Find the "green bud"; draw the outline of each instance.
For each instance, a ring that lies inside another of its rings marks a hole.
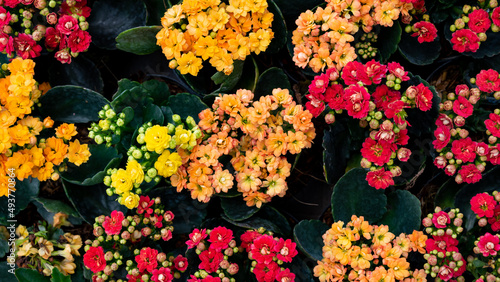
[[[132,154],[133,158],[137,159],[141,159],[142,157],[142,151],[137,149],[133,151]]]
[[[147,172],[147,176],[150,176],[148,177],[153,178],[157,176],[157,170],[154,168],[150,168]]]
[[[396,90],[400,90],[401,89],[401,85],[397,83],[394,85],[394,89]]]
[[[144,133],[141,133],[137,136],[136,141],[140,144],[144,144],[145,142],[144,137],[145,139],[145,137]]]
[[[113,111],[115,110],[109,109],[107,110],[106,110],[105,114],[107,118],[111,119],[115,117],[116,115],[117,114]]]
[[[145,152],[144,157],[146,160],[149,160],[151,156],[149,152]]]
[[[111,177],[108,175],[104,177],[103,181],[106,186],[110,186],[111,184]]]
[[[52,8],[54,8],[56,5],[57,4],[56,1],[51,0],[49,3],[49,7]]]
[[[100,135],[96,135],[94,139],[97,144],[102,144],[104,141],[103,137]]]
[[[181,118],[178,114],[174,114],[172,117],[172,118],[174,122],[174,123],[179,124],[181,123]]]
[[[125,123],[123,119],[121,118],[120,118],[116,121],[116,125],[120,127],[124,126]]]

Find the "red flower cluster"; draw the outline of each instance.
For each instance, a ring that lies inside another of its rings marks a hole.
[[[430,22],[425,21],[421,21],[415,23],[411,29],[415,32],[411,35],[414,37],[418,37],[417,39],[419,43],[430,42],[434,41],[436,39],[437,35],[437,30],[434,24]]]
[[[145,277],[155,282],[169,282],[173,281],[174,277],[179,275],[179,272],[183,272],[187,269],[188,263],[187,258],[180,255],[174,258],[173,256],[167,257],[166,253],[159,253],[158,250],[149,247],[145,247],[139,250],[137,248],[134,253],[139,253],[135,256],[134,261],[130,260],[126,262],[130,269],[126,277],[129,282],[138,282],[147,281]]]
[[[485,220],[490,226],[492,231],[496,232],[500,230],[500,196],[496,190],[493,194],[493,196],[487,193],[480,193],[476,195],[472,198],[470,202],[472,211],[480,218],[480,226],[484,227],[486,224]]]
[[[399,91],[401,87],[401,82],[409,80],[408,74],[399,63],[393,62],[383,65],[373,59],[365,64],[355,61],[347,63],[340,74],[335,68],[328,69],[326,73],[316,76],[309,86],[309,93],[305,96],[309,100],[306,104],[306,108],[316,117],[323,113],[328,106],[329,110],[325,117],[326,123],[332,123],[335,119],[334,114],[345,110],[350,117],[359,119],[370,126],[370,136],[365,141],[361,150],[363,158],[361,162],[362,166],[370,169],[366,178],[370,186],[380,189],[384,189],[394,184],[393,177],[401,175],[401,169],[393,164],[394,158],[406,163],[412,153],[409,149],[401,147],[408,144],[407,126],[409,126],[405,109],[415,107],[425,112],[432,108],[433,93],[422,83],[415,86],[409,86],[403,94]]]
[[[478,88],[469,89],[467,85],[463,84],[457,86],[454,93],[450,93],[443,98],[440,107],[440,114],[436,122],[437,127],[434,133],[435,139],[433,143],[434,148],[439,152],[439,156],[435,157],[434,164],[439,168],[444,169],[446,174],[450,176],[456,175],[455,179],[457,183],[475,183],[481,180],[483,171],[485,170],[486,162],[496,165],[500,163],[500,146],[498,139],[500,136],[500,110],[496,109],[484,122],[487,130],[486,133],[489,137],[487,143],[473,140],[469,134],[468,130],[464,128],[466,119],[473,115],[475,105],[481,98],[481,91],[485,92],[500,91],[500,81],[498,72],[491,70],[482,70],[473,81],[477,84]]]
[[[47,1],[7,1],[4,5],[9,8],[0,7],[0,52],[6,53],[10,57],[18,56],[24,59],[34,58],[40,56],[43,44],[49,52],[57,50],[54,57],[63,63],[71,63],[72,57],[76,57],[78,53],[86,51],[90,47],[91,37],[87,31],[88,25],[86,18],[90,16],[91,9],[87,6],[87,0],[75,1],[68,1],[64,0],[60,5],[50,9],[57,12],[50,12],[47,6]]]

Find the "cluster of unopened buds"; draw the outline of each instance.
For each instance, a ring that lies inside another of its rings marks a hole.
[[[430,237],[426,242],[426,248],[427,254],[423,255],[427,262],[424,266],[425,271],[434,278],[436,277],[444,281],[448,281],[454,279],[457,281],[465,281],[465,278],[461,275],[465,272],[467,263],[465,259],[462,255],[458,247],[459,241],[459,235],[464,231],[463,224],[463,214],[457,209],[452,209],[448,212],[443,211],[440,207],[436,207],[435,212],[424,218],[422,222],[426,232]]]
[[[380,189],[384,189],[394,184],[393,178],[402,174],[401,168],[393,162],[397,159],[402,162],[407,162],[412,152],[408,149],[403,147],[409,143],[405,108],[417,108],[425,112],[432,108],[433,100],[433,94],[429,88],[422,83],[410,86],[404,91],[400,91],[402,82],[409,80],[408,74],[399,63],[393,62],[384,65],[372,59],[365,64],[355,61],[347,63],[341,73],[334,68],[329,69],[323,74],[316,76],[309,86],[306,107],[316,117],[326,111],[325,120],[328,124],[335,122],[335,115],[345,112],[351,117],[360,120],[360,126],[370,128],[370,135],[365,141],[361,150],[362,157],[361,166],[370,170],[366,178],[370,186]]]
[[[442,100],[440,107],[440,114],[436,122],[437,128],[434,133],[436,139],[433,142],[433,146],[439,154],[434,160],[434,164],[439,168],[444,169],[446,174],[450,176],[455,175],[455,181],[459,184],[463,182],[468,183],[477,183],[482,177],[482,173],[486,168],[487,162],[496,165],[500,164],[500,109],[495,109],[484,122],[486,128],[487,142],[473,140],[474,136],[470,135],[468,130],[464,128],[466,125],[466,119],[473,116],[475,107],[480,100],[492,95],[496,99],[500,99],[500,77],[497,71],[491,69],[489,70],[482,70],[471,82],[475,83],[478,87],[470,88],[464,84],[457,86],[454,93],[448,93]]]
[[[360,57],[365,60],[376,57],[378,49],[378,48],[375,47],[378,39],[378,35],[377,34],[373,32],[368,32],[370,33],[365,33],[360,37],[359,42],[355,43],[355,48],[359,57]]]
[[[102,144],[104,143],[108,146],[118,143],[119,138],[112,139],[114,135],[120,136],[122,133],[128,122],[132,120],[134,115],[133,112],[124,113],[126,112],[117,113],[110,105],[106,104],[98,113],[100,120],[96,123],[92,123],[89,129],[89,137],[93,139],[98,144]]]
[[[487,1],[478,1],[478,6],[463,5],[462,14],[450,27],[452,34],[451,42],[454,50],[461,53],[466,52],[476,52],[480,47],[481,42],[483,42],[487,40],[486,32],[491,29],[492,32],[496,32],[500,31],[500,8],[497,0],[491,0]]]
[[[117,271],[120,266],[125,265],[129,275],[141,277],[145,274],[149,277],[156,275],[153,270],[159,265],[161,273],[164,266],[172,269],[163,271],[175,276],[174,268],[183,272],[187,266],[187,260],[176,258],[184,262],[179,264],[172,259],[167,260],[167,256],[157,250],[149,248],[135,249],[138,245],[143,246],[158,240],[169,241],[172,237],[174,214],[170,211],[165,211],[159,197],[151,199],[147,196],[141,196],[139,203],[134,215],[126,216],[120,211],[113,211],[110,216],[102,215],[96,218],[93,231],[95,239],[86,241],[84,263],[94,274],[94,278],[98,281],[104,281],[113,278],[113,273]],[[131,251],[136,255],[135,261],[139,266],[133,267],[134,263],[131,259],[126,261],[123,255]],[[152,264],[146,266],[147,262]]]
[[[89,48],[91,41],[91,35],[87,32],[88,26],[87,18],[90,16],[91,9],[87,6],[87,0],[66,0],[60,1],[48,0],[5,0],[0,8],[0,51],[12,58],[16,55],[25,59],[39,57],[42,51],[42,43],[48,51],[57,50],[54,57],[62,63],[71,63],[72,58],[77,56],[81,52],[85,52]]]
[[[344,227],[344,222],[340,221],[333,223],[331,227],[323,236],[323,258],[314,268],[314,276],[319,278],[320,282],[350,281],[425,281],[426,273],[420,269],[411,270],[407,258],[410,252],[418,252],[424,255],[427,236],[423,232],[414,230],[412,234],[407,235],[403,233],[397,236],[390,232],[387,225],[370,225],[368,221],[365,221],[363,216],[358,217],[354,214],[349,222]]]

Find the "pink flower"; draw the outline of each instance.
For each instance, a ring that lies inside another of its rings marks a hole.
[[[436,27],[432,23],[426,21],[422,21],[415,23],[413,26],[417,31],[411,35],[414,37],[418,37],[417,39],[419,43],[427,42],[431,42],[434,41],[437,36],[437,31]]]
[[[68,42],[68,47],[72,50],[70,51],[75,53],[79,52],[82,52],[86,51],[89,47],[91,42],[91,38],[90,34],[86,31],[80,30],[76,30],[69,35],[67,42]]]
[[[59,45],[65,45],[60,43],[62,43],[63,35],[53,27],[48,27],[45,32],[45,45],[48,49],[53,50],[59,47],[62,47]]]
[[[370,95],[364,87],[356,84],[348,86],[344,93],[345,107],[347,111],[348,115],[354,118],[361,119],[368,116]]]
[[[429,253],[434,250],[436,250],[443,253],[456,251],[457,252],[459,251],[457,247],[458,243],[458,240],[453,238],[451,235],[443,234],[445,235],[441,236],[433,235],[432,238],[426,240],[426,247],[427,253]]]
[[[268,235],[261,235],[254,240],[251,248],[250,252],[252,256],[252,259],[256,260],[258,264],[259,263],[267,264],[271,263],[276,255],[273,251],[275,247],[276,242],[272,236]]]
[[[451,134],[450,129],[444,126],[439,126],[434,132],[434,136],[437,138],[431,143],[435,146],[433,147],[437,150],[440,150],[447,146],[450,140],[451,136]]]
[[[407,117],[407,113],[404,110],[404,108],[408,108],[409,106],[407,103],[401,100],[396,100],[394,101],[389,103],[386,108],[384,114],[388,117],[386,118],[394,119],[394,122],[398,125],[402,125],[408,122],[404,119]]]
[[[453,103],[453,110],[456,114],[466,118],[472,115],[474,107],[473,106],[469,101],[469,100],[462,96],[458,96],[458,97]]]
[[[27,34],[21,33],[14,39],[14,43],[13,45],[16,52],[18,56],[22,57],[24,59],[30,59],[35,58],[39,56],[42,50],[42,47],[34,40],[33,40],[32,36]]]
[[[305,98],[311,99],[311,101],[306,102],[306,110],[308,110],[314,117],[318,117],[324,110],[326,106],[325,105],[322,101],[313,97],[309,94],[305,96],[307,97]]]
[[[331,109],[336,110],[341,110],[343,109],[345,104],[344,97],[344,89],[342,85],[338,84],[333,84],[327,88],[324,97],[325,102],[329,104],[328,105]]]
[[[488,222],[491,226],[492,231],[496,232],[500,230],[500,205],[498,204],[497,204],[494,209],[494,213],[492,217],[488,218]]]
[[[143,214],[144,212],[144,216],[147,218],[153,213],[153,209],[151,208],[154,203],[154,200],[150,199],[150,197],[148,196],[140,196],[139,204],[138,205],[137,210],[137,214]]]
[[[154,269],[152,272],[151,280],[155,282],[168,282],[173,281],[173,276],[170,269],[165,267],[162,267],[158,269]]]
[[[453,122],[451,118],[447,115],[442,113],[440,113],[436,121],[436,125],[439,127],[445,127],[449,129],[450,131],[453,127]]]
[[[389,72],[395,76],[397,78],[401,79],[401,81],[407,81],[410,79],[407,74],[408,74],[408,72],[404,70],[404,68],[397,62],[392,62],[388,63],[388,68]]]
[[[210,233],[208,241],[211,243],[210,248],[219,251],[228,247],[230,241],[234,238],[232,230],[229,229],[225,227],[220,226],[215,228],[210,232]]]
[[[475,164],[469,164],[461,167],[461,168],[458,172],[462,177],[463,181],[470,184],[478,182],[482,178],[481,171],[477,168]]]
[[[326,75],[327,75],[331,82],[336,81],[339,77],[340,76],[339,71],[335,68],[331,68],[326,71]]]
[[[67,3],[67,1],[65,1],[61,4],[60,13],[63,14],[70,15],[75,14],[79,16],[84,16],[82,17],[88,18],[89,17],[91,12],[91,8],[86,6],[87,4],[87,0],[82,0],[70,7]]]
[[[451,221],[449,216],[448,213],[447,213],[443,211],[439,211],[441,212],[434,213],[433,216],[432,221],[436,228],[446,228],[447,224],[450,224],[450,220]]]
[[[73,32],[79,29],[79,27],[78,20],[71,16],[67,15],[62,15],[58,20],[58,22],[56,26],[56,29],[60,32],[65,35],[69,35]]]
[[[158,253],[159,252],[155,249],[151,249],[153,248],[146,247],[146,248],[141,249],[139,255],[135,256],[135,260],[138,265],[138,268],[140,272],[148,271],[146,272],[151,273],[152,273],[153,269],[155,269],[158,265],[157,257]]]
[[[445,168],[447,164],[447,160],[442,156],[437,156],[434,160],[434,165],[437,167],[441,169]]]
[[[494,210],[497,203],[494,197],[490,195],[487,193],[480,193],[471,198],[470,202],[472,211],[477,214],[478,217],[485,217],[489,218],[493,216],[494,214]]]
[[[310,94],[317,95],[323,94],[328,86],[330,81],[328,75],[324,74],[320,74],[315,77],[311,83],[308,88]]]
[[[484,257],[492,256],[496,256],[498,251],[500,250],[500,238],[487,232],[487,233],[479,238],[479,243],[478,241],[477,246]]]
[[[392,173],[390,171],[386,171],[383,167],[379,169],[374,171],[369,171],[366,176],[366,179],[369,185],[377,189],[385,189],[392,185],[394,185],[394,181],[392,177]]]
[[[417,92],[415,98],[416,107],[423,111],[427,111],[431,109],[432,108],[432,104],[433,94],[429,88],[427,87],[422,83],[416,86],[416,88]]]
[[[183,257],[182,255],[178,255],[174,260],[174,266],[177,270],[181,271],[181,272],[186,270],[188,266],[188,262],[187,258]]]
[[[4,0],[3,2],[3,6],[4,5],[11,8],[15,8],[20,2],[20,0]]]
[[[496,165],[500,164],[500,143],[497,143],[496,146],[493,146],[488,149],[490,149],[488,155],[488,160],[491,164]]]
[[[446,281],[450,280],[454,275],[454,270],[447,265],[443,265],[439,268],[438,272],[438,276],[441,280]]]
[[[114,210],[111,214],[111,218],[107,216],[106,216],[104,221],[102,225],[104,227],[106,234],[111,235],[116,235],[120,233],[122,228],[122,222],[125,218],[123,212]]]
[[[407,148],[399,148],[397,152],[397,157],[400,161],[405,162],[407,162],[411,155],[411,150]]]
[[[499,73],[496,71],[492,69],[487,69],[489,70],[481,70],[477,76],[476,77],[476,84],[481,91],[490,93],[488,92],[500,91],[500,82]]]
[[[10,12],[6,11],[5,8],[1,7],[0,8],[0,30],[3,29],[4,26],[8,25],[12,17],[11,16]]]
[[[483,33],[487,31],[490,27],[491,25],[491,21],[490,21],[488,12],[482,9],[477,9],[473,11],[468,15],[469,19],[468,25],[469,29],[476,33]]]
[[[456,159],[462,160],[464,162],[470,162],[474,161],[476,157],[475,148],[475,142],[472,141],[470,137],[466,137],[468,138],[455,140],[452,142],[452,146],[451,150],[454,155],[455,155]]]
[[[365,71],[363,72],[369,80],[369,83],[365,83],[365,85],[371,85],[372,83],[376,84],[380,84],[382,79],[384,78],[388,70],[387,67],[372,59],[372,60],[366,63],[365,67]]]
[[[456,31],[455,31],[452,36],[451,42],[453,45],[453,50],[454,50],[461,53],[466,52],[476,52],[479,47],[479,40],[480,42],[478,35],[469,29],[461,29]]]
[[[83,257],[84,265],[88,268],[94,273],[99,273],[97,272],[103,271],[106,266],[106,261],[104,257],[104,252],[102,247],[101,246],[95,247],[91,246],[87,252],[85,253]]]
[[[500,26],[500,7],[498,7],[494,9],[491,16],[491,19],[495,25]]]
[[[493,136],[500,138],[500,115],[498,115],[494,113],[490,113],[489,115],[489,119],[485,120],[485,122],[484,122],[486,127],[490,132]]]
[[[292,262],[293,257],[295,257],[298,253],[296,249],[296,243],[292,242],[289,238],[286,241],[282,238],[281,237],[274,247],[274,251],[277,255],[278,259],[284,262]]]
[[[64,64],[65,63],[70,64],[72,60],[72,57],[70,53],[69,54],[69,49],[65,48],[67,49],[63,49],[56,52],[54,56],[57,60]]]
[[[3,33],[0,32],[0,52],[4,52],[4,51],[9,55],[11,55],[14,51],[14,41],[13,37],[12,37],[7,34]]]
[[[186,244],[188,247],[190,249],[195,247],[203,240],[208,236],[206,233],[206,229],[198,230],[200,229],[194,229],[189,236],[190,240],[187,241]]]

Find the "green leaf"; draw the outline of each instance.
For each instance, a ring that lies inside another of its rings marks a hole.
[[[112,99],[113,101],[126,90],[129,90],[133,88],[141,85],[139,82],[130,80],[126,78],[125,78],[118,80],[118,88],[116,92],[112,97]]]
[[[369,186],[366,180],[366,171],[361,168],[355,168],[346,173],[337,183],[334,187],[332,195],[332,211],[334,220],[339,221],[340,220],[346,222],[350,221],[352,215],[364,216],[365,220],[371,223],[373,223],[381,219],[387,210],[387,198],[384,193],[384,189],[376,189],[373,187]]]
[[[311,10],[315,7],[326,2],[323,0],[310,0],[306,1],[300,0],[273,0],[280,9],[286,21],[287,26],[291,29],[297,28],[295,22],[299,15],[307,10]]]
[[[145,3],[147,8],[148,16],[147,23],[148,25],[152,25],[159,24],[167,9],[171,7],[169,1],[159,0],[145,0]]]
[[[412,136],[427,136],[432,135],[436,127],[435,122],[439,114],[439,107],[440,99],[437,92],[433,86],[419,76],[409,73],[410,80],[404,82],[403,89],[407,88],[410,85],[417,85],[421,83],[428,87],[433,94],[432,103],[432,108],[424,112],[416,108],[406,109],[408,115],[407,120],[411,125],[408,129],[408,134]],[[427,142],[421,141],[423,140],[413,139],[413,142],[417,143],[419,147],[423,148],[427,146]]]
[[[41,208],[43,208],[47,213],[48,218],[44,217],[49,224],[53,224],[53,217],[56,213],[61,212],[66,214],[71,217],[73,217],[73,221],[80,219],[80,216],[73,207],[63,202],[58,200],[35,197],[33,202],[39,203]],[[81,225],[81,219],[80,222]]]
[[[127,208],[116,201],[117,195],[109,196],[106,193],[107,186],[101,183],[90,186],[80,186],[63,180],[62,182],[66,195],[81,217],[88,223],[93,224],[97,216],[104,215],[109,215],[114,210],[126,212]]]
[[[329,184],[333,184],[344,174],[348,161],[350,158],[350,152],[351,136],[345,125],[341,121],[337,121],[324,131],[322,147],[324,148],[323,155],[323,166],[325,178]]]
[[[41,114],[44,116],[50,116],[54,121],[72,123],[85,123],[99,120],[98,112],[109,102],[104,96],[94,91],[78,86],[66,85],[68,86],[58,86],[51,89],[44,95],[39,100],[42,105],[39,109]]]
[[[115,94],[111,103],[112,107],[118,112],[122,111],[125,107],[129,106],[132,107],[137,117],[142,117],[143,109],[146,105],[151,104],[153,100],[148,94],[146,90],[139,84],[139,85],[131,88],[125,89],[122,92]]]
[[[214,74],[211,78],[214,82],[216,84],[220,84],[220,88],[213,92],[216,93],[226,93],[231,90],[236,86],[240,79],[242,75],[243,71],[243,67],[245,63],[245,61],[237,60],[233,62],[234,68],[232,73],[228,75],[225,75],[224,72],[218,72]]]
[[[293,93],[290,83],[286,75],[282,69],[276,67],[272,67],[263,72],[259,77],[255,89],[254,93],[257,100],[260,96],[272,95],[272,90],[276,88],[287,89],[292,93]]]
[[[286,45],[288,35],[286,23],[278,5],[272,0],[268,0],[268,9],[274,16],[271,28],[274,33],[274,36],[265,52],[273,54],[278,53],[281,48]]]
[[[141,26],[126,30],[120,33],[116,38],[116,48],[124,51],[138,55],[145,55],[150,54],[156,51],[161,50],[160,46],[156,44],[156,34],[161,30],[161,26]]]
[[[58,268],[53,268],[52,272],[52,276],[50,280],[52,282],[71,282],[71,278],[70,275],[68,275],[66,276],[61,273]]]
[[[158,124],[163,124],[164,122],[164,116],[160,108],[160,107],[157,106],[153,104],[150,104],[146,107],[143,119],[143,123],[150,122],[148,121],[153,121]]]
[[[241,221],[235,221],[230,219],[226,216],[222,214],[222,218],[228,222],[234,225],[242,228],[251,229],[257,229],[261,227],[263,227],[265,230],[270,231],[277,234],[284,234],[283,232],[273,221],[265,219],[255,216],[245,220]]]
[[[312,271],[311,273],[311,269],[301,257],[297,256],[296,256],[288,266],[290,270],[290,272],[295,274],[295,281],[308,282],[315,282],[316,280],[315,281]]]
[[[0,257],[5,257],[8,252],[9,254],[9,247],[7,239],[2,236],[0,236]]]
[[[56,63],[51,65],[48,71],[50,84],[52,87],[64,85],[70,85],[79,86],[98,92],[102,92],[104,84],[99,70],[92,61],[88,59],[83,55],[80,55],[72,60],[71,64],[66,64]]]
[[[460,185],[455,182],[454,178],[450,178],[440,187],[436,195],[434,200],[435,206],[439,206],[443,209],[450,208],[454,208],[454,204],[456,195],[461,187],[460,186]]]
[[[433,42],[429,42],[419,43],[416,37],[412,37],[410,33],[402,32],[401,40],[399,44],[398,48],[401,54],[411,63],[417,65],[426,65],[430,64],[436,60],[440,56],[441,46],[438,35]]]
[[[236,221],[241,221],[249,218],[260,210],[256,206],[248,207],[244,202],[241,197],[234,197],[232,198],[221,198],[221,206],[223,210],[225,215],[230,219]]]
[[[9,218],[11,218],[12,211],[14,215],[15,215],[24,210],[33,199],[34,197],[38,196],[40,183],[38,179],[30,177],[21,181],[16,179],[15,185],[16,191],[12,192],[12,194],[9,198],[15,198],[15,210],[9,210],[8,204],[8,197],[0,197],[0,225],[6,225]]]
[[[324,244],[322,236],[329,228],[326,224],[318,220],[302,220],[295,226],[293,230],[294,238],[298,248],[306,255],[310,258],[316,261],[322,260],[323,256],[322,248]]]
[[[61,177],[65,180],[72,183],[85,186],[95,185],[102,182],[106,174],[107,169],[116,167],[120,162],[122,157],[114,147],[108,147],[104,144],[98,145],[92,144],[88,146],[91,156],[87,162],[82,164],[79,166],[69,163],[67,171],[61,173]]]
[[[100,48],[112,50],[117,48],[115,38],[123,31],[139,26],[144,26],[146,23],[146,8],[144,2],[140,0],[108,0],[106,1],[96,1],[93,6],[91,15],[88,19],[89,25],[89,33],[91,34],[93,43]]]
[[[38,272],[38,271],[34,269],[23,268],[19,268],[15,270],[15,275],[19,282],[34,282],[32,281],[41,282],[48,282],[50,281],[48,277],[46,277]]]
[[[172,109],[174,113],[180,115],[182,119],[186,119],[189,116],[193,117],[196,122],[199,122],[198,114],[203,110],[209,107],[199,98],[200,97],[187,93],[178,93],[180,94],[173,95],[169,97],[169,101],[168,106]]]
[[[269,205],[264,205],[259,211],[257,214],[259,217],[273,221],[277,227],[281,230],[286,237],[287,237],[292,234],[292,230],[288,221],[286,217],[276,209],[272,207]]]
[[[176,75],[184,80],[191,91],[187,90],[188,92],[196,94],[200,96],[212,92],[213,86],[213,82],[211,78],[214,74],[216,70],[206,61],[202,64],[202,67],[196,77],[190,74],[181,74],[178,70],[174,70]]]
[[[149,93],[149,96],[153,98],[153,103],[157,105],[161,105],[166,102],[167,102],[170,95],[170,91],[168,85],[164,82],[152,79],[153,80],[149,80],[142,83],[142,87]]]
[[[401,39],[402,31],[401,26],[397,20],[392,27],[382,27],[380,32],[378,35],[377,46],[378,44],[378,50],[381,56],[381,62],[384,63],[397,51],[398,45]]]
[[[410,234],[415,230],[420,230],[421,211],[420,202],[418,198],[406,190],[396,190],[388,195],[388,211],[379,222],[389,226],[389,230],[397,236],[402,233]]]
[[[251,91],[254,92],[259,76],[259,70],[257,64],[255,60],[252,55],[252,57],[247,57],[244,64],[242,77],[241,78],[233,89],[246,89]]]

